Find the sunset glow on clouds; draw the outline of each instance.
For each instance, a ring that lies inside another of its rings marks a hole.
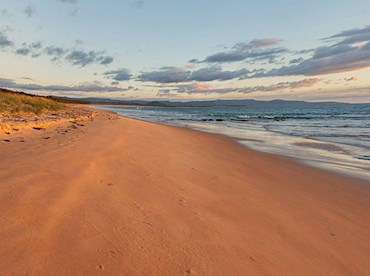
[[[316,10],[312,10],[315,1],[305,1],[298,6],[288,1],[272,5],[262,4],[251,1],[235,1],[232,6],[226,1],[205,1],[201,5],[196,1],[175,4],[171,1],[123,1],[119,4],[114,1],[60,0],[46,1],[30,0],[5,3],[0,11],[0,86],[34,93],[81,97],[139,98],[150,99],[160,98],[183,100],[190,99],[233,98],[331,100],[358,102],[370,102],[370,3],[362,1],[355,1],[348,4],[331,1],[323,3],[317,1]],[[262,18],[257,15],[265,13],[271,16]],[[304,15],[296,13],[303,10],[308,10]]]

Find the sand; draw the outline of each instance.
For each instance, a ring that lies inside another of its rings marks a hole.
[[[0,137],[0,275],[35,275],[370,275],[370,183],[304,166],[286,158],[250,151],[229,138],[186,129],[119,117],[111,113],[98,111],[94,119],[53,125],[41,130],[29,129]]]
[[[50,126],[64,123],[75,122],[92,119],[94,118],[96,113],[93,109],[81,108],[81,105],[71,105],[66,106],[60,110],[56,111],[52,111],[48,110],[39,115],[37,115],[30,113],[24,113],[16,114],[8,112],[0,112],[0,133],[11,134],[20,131],[30,129],[42,129]]]

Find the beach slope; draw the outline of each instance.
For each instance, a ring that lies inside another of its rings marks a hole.
[[[370,275],[370,189],[369,182],[339,176],[301,165],[285,158],[256,152],[246,149],[229,138],[195,131],[125,118],[103,111],[96,111],[95,119],[52,125],[44,129],[27,129],[22,132],[0,136],[0,274],[71,275]]]

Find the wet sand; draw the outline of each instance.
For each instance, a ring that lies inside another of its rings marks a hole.
[[[29,128],[0,136],[0,274],[67,275],[370,275],[370,183],[325,172],[296,163],[286,158],[249,150],[229,138],[186,129],[124,118],[104,111],[96,111],[96,116],[78,121],[65,122],[38,129]]]

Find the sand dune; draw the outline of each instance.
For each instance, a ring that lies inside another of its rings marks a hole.
[[[63,275],[325,275],[370,275],[370,187],[368,182],[331,174],[301,165],[285,158],[251,151],[225,137],[125,118],[98,110],[95,119],[51,126],[44,130],[29,129],[24,132],[0,136],[0,274]]]

